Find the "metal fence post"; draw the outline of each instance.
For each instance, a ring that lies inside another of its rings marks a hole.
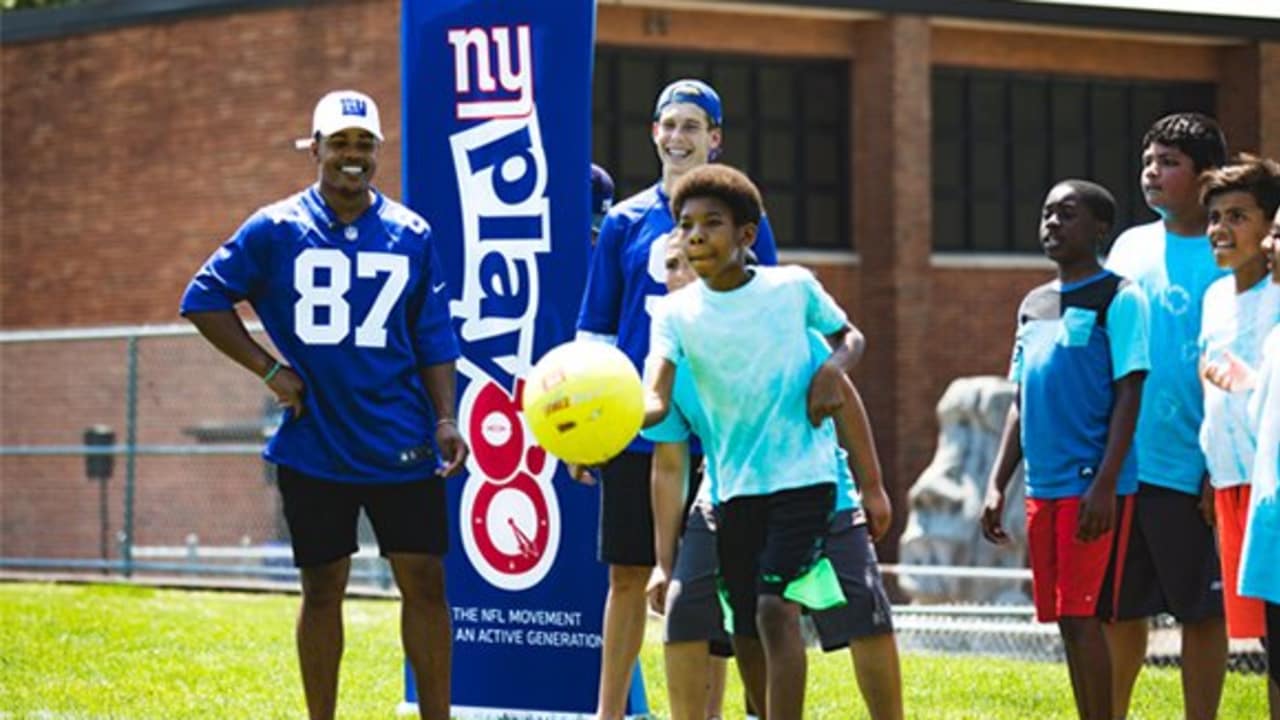
[[[124,577],[131,577],[133,566],[134,524],[134,511],[136,488],[137,422],[138,364],[138,335],[129,335],[127,343],[127,372],[125,474],[122,556]]]

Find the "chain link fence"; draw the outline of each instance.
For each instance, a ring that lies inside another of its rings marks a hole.
[[[261,458],[262,445],[280,420],[271,394],[251,375],[224,358],[186,325],[77,330],[0,332],[0,570],[102,574],[134,578],[182,576],[213,585],[246,581],[297,584],[272,469]],[[1028,604],[964,604],[945,600],[926,605],[902,605],[894,608],[899,643],[906,652],[984,654],[1028,660],[1061,661],[1063,653],[1056,625],[1036,623]],[[884,566],[883,571],[900,579],[958,578],[967,588],[976,583],[998,583],[1000,597],[1029,598],[1029,571],[1018,568]],[[386,563],[378,557],[367,522],[362,522],[360,551],[353,560],[352,588],[385,591],[393,586]],[[1148,655],[1153,663],[1178,662],[1178,633],[1169,619],[1156,619]],[[1258,643],[1232,643],[1233,668],[1261,672],[1265,662]],[[250,324],[251,333],[266,346],[271,345],[259,326]]]
[[[165,575],[292,581],[298,577],[291,563],[287,533],[271,467],[260,457],[263,443],[280,421],[272,396],[257,379],[219,354],[188,325],[78,330],[0,332],[0,568],[99,572],[126,576]],[[389,571],[369,546],[354,559],[352,585],[390,586]],[[271,347],[260,326],[250,325],[254,338]],[[372,542],[372,533],[364,522],[361,543]]]

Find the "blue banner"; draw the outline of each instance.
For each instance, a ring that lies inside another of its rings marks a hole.
[[[450,481],[452,545],[446,561],[448,593],[453,610],[453,705],[456,718],[589,717],[595,710],[601,648],[602,606],[607,587],[606,569],[595,560],[598,491],[572,482],[557,461],[536,445],[518,410],[524,377],[538,357],[573,334],[588,261],[591,75],[595,18],[594,0],[436,0],[402,3],[404,201],[430,221],[452,295],[451,310],[464,355],[459,361],[460,427],[472,450],[465,479]],[[645,713],[642,682],[640,688],[630,712]],[[407,701],[417,701],[409,673]]]

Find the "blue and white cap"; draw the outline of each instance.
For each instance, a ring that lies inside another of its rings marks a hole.
[[[723,122],[721,100],[717,92],[705,82],[695,79],[680,79],[669,84],[658,97],[654,111],[654,120],[658,119],[663,109],[674,103],[692,103],[701,108],[707,115],[712,126],[721,126]]]
[[[378,108],[373,99],[362,93],[352,90],[340,90],[327,93],[314,107],[312,137],[329,135],[350,128],[364,129],[380,140],[384,139],[380,124],[380,116]]]

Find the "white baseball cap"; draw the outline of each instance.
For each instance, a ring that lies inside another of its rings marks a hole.
[[[295,143],[300,147],[307,147],[317,135],[323,137],[346,129],[353,128],[367,130],[379,140],[385,139],[381,130],[379,110],[374,100],[367,95],[353,90],[339,90],[328,93],[317,102],[314,111],[311,137],[299,140]]]

